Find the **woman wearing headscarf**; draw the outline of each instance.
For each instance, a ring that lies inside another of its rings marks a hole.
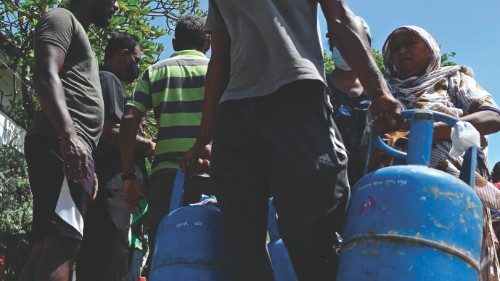
[[[482,273],[482,280],[500,280],[498,259],[495,252],[495,238],[492,231],[490,208],[498,209],[500,205],[500,192],[488,182],[489,176],[486,163],[487,141],[486,135],[500,131],[500,112],[491,95],[476,82],[472,72],[469,68],[462,66],[441,66],[441,55],[440,48],[436,40],[424,29],[414,26],[406,26],[394,30],[387,39],[383,48],[383,54],[388,83],[394,96],[408,109],[424,109],[444,113],[470,123],[478,130],[481,136],[481,146],[478,150],[478,167],[476,175],[476,190],[485,207],[485,221],[483,230]],[[449,152],[452,147],[450,138],[451,128],[443,123],[435,123],[434,130],[434,141],[431,158],[431,167],[439,169],[458,176],[462,161],[461,157],[455,158],[451,157]],[[389,135],[389,144],[396,144],[406,137],[407,132],[397,132]]]

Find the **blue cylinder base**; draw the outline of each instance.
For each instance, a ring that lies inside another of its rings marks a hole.
[[[171,280],[194,281],[222,281],[229,280],[224,239],[222,219],[218,208],[211,206],[190,206],[177,209],[164,218],[158,227],[150,277],[150,281],[166,281]]]
[[[197,281],[214,281],[229,280],[227,272],[224,270],[220,270],[212,267],[208,267],[198,264],[192,264],[192,265],[183,263],[185,264],[172,264],[168,266],[162,267],[155,270],[154,274],[155,278],[151,280],[174,281],[178,280]]]
[[[337,281],[352,281],[356,280],[371,281],[449,281],[475,281],[479,280],[477,271],[457,256],[451,255],[433,248],[413,244],[399,243],[389,243],[382,241],[366,241],[357,243],[351,247],[344,248],[339,266]]]
[[[482,204],[472,188],[457,178],[441,171],[418,165],[408,165],[383,168],[373,172],[364,177],[355,185],[347,212],[345,230],[343,234],[344,243],[339,260],[338,281],[433,281],[437,280],[470,281],[479,280],[479,269],[482,235]]]
[[[296,276],[287,250],[281,238],[278,240],[267,245],[273,269],[275,281],[298,281]]]

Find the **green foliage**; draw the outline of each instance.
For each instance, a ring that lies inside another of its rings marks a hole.
[[[120,1],[120,9],[115,15],[112,20],[109,28],[103,29],[92,26],[89,34],[89,39],[99,61],[102,63],[104,55],[104,49],[111,34],[115,32],[122,32],[134,35],[140,39],[143,55],[141,62],[141,67],[144,68],[158,60],[158,57],[165,47],[154,40],[166,34],[167,30],[157,26],[153,26],[151,22],[152,18],[148,16],[151,10],[148,6],[144,6],[137,3],[142,1]]]
[[[110,26],[106,29],[102,29],[92,26],[89,31],[89,39],[99,61],[102,62],[105,44],[113,32],[124,32],[135,35],[140,39],[143,55],[141,65],[142,69],[158,60],[164,46],[157,42],[158,38],[166,34],[171,34],[178,18],[185,14],[195,14],[202,15],[199,0],[119,0],[120,11],[113,17]],[[29,251],[27,236],[31,223],[32,214],[31,197],[24,158],[20,153],[15,150],[14,144],[0,147],[0,255],[6,255],[7,280],[16,280]],[[32,43],[34,32],[39,19],[51,8],[60,6],[66,7],[70,0],[0,0],[0,32],[6,36],[15,46],[15,52],[10,55],[9,67],[15,70],[22,79],[22,101],[11,105],[9,112],[23,127],[28,127],[32,121],[38,104],[33,94],[32,75],[31,68],[34,63],[34,53]],[[147,120],[149,125],[146,130],[146,135],[150,137],[156,135],[154,118],[149,114]],[[126,90],[130,93],[134,85],[127,85]]]
[[[325,71],[327,75],[332,73],[335,68],[335,63],[333,59],[328,54],[325,50],[323,53],[324,65]],[[374,49],[372,49],[372,53],[378,66],[380,70],[384,73],[385,68],[382,55],[381,52],[378,51]]]
[[[385,73],[385,66],[383,56],[381,52],[377,50],[373,49],[372,50],[372,54],[375,60],[378,67],[383,74]]]
[[[13,141],[8,144],[0,147],[0,181],[0,255],[5,255],[6,259],[6,280],[17,280],[17,275],[21,270],[24,262],[28,255],[29,251],[28,234],[30,229],[32,218],[32,203],[31,194],[27,177],[27,167],[23,155],[17,151]]]
[[[89,37],[97,58],[102,62],[104,46],[112,32],[124,32],[136,35],[140,40],[143,51],[143,58],[141,65],[143,69],[148,65],[158,60],[160,53],[164,50],[164,46],[155,40],[166,34],[170,34],[174,29],[175,23],[182,14],[203,14],[198,0],[119,0],[120,11],[113,18],[110,26],[106,29],[91,27]],[[26,127],[33,120],[37,105],[31,90],[32,73],[30,69],[34,61],[34,52],[32,46],[34,31],[39,19],[51,8],[60,6],[66,7],[70,0],[0,0],[0,32],[10,39],[16,47],[16,53],[11,59],[11,68],[17,70],[26,83],[23,91],[23,99],[24,115],[15,117],[23,120],[22,124]],[[165,24],[161,27],[156,25],[156,19],[163,19]],[[132,86],[126,88],[131,91]]]
[[[335,64],[332,58],[328,55],[326,51],[323,51],[323,56],[325,72],[328,75],[332,73],[335,68]]]
[[[456,52],[452,51],[453,52],[443,53],[441,56],[441,65],[444,66],[453,66],[457,64],[453,61],[451,59],[456,56]]]

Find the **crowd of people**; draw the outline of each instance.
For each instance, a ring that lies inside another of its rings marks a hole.
[[[363,175],[367,131],[384,134],[388,143],[404,150],[407,131],[399,113],[404,109],[423,109],[445,113],[473,125],[481,135],[476,178],[477,192],[484,205],[482,280],[499,280],[498,243],[495,233],[500,214],[500,164],[496,164],[491,175],[487,167],[487,135],[500,131],[500,111],[490,94],[477,83],[470,68],[463,66],[442,67],[439,44],[426,30],[413,26],[398,27],[386,39],[383,50],[386,73],[381,73],[371,53],[369,24],[349,10],[342,1],[271,0],[267,1],[210,0],[207,18],[192,15],[180,17],[172,44],[175,52],[169,58],[147,67],[140,76],[141,45],[136,37],[118,32],[108,41],[102,67],[98,65],[86,33],[91,23],[106,29],[118,5],[114,0],[71,0],[68,7],[52,9],[39,21],[34,39],[35,55],[34,83],[42,109],[28,130],[25,141],[25,151],[33,197],[32,251],[19,280],[69,280],[75,271],[77,280],[138,280],[145,244],[136,237],[147,224],[149,249],[153,249],[156,231],[161,220],[167,215],[177,169],[183,169],[187,173],[183,204],[196,203],[202,194],[215,194],[222,216],[231,280],[274,280],[266,246],[268,199],[272,194],[279,219],[279,229],[299,280],[335,280],[339,241],[337,233],[341,233],[351,188]],[[458,176],[462,159],[449,156],[451,127],[441,123],[435,123],[431,167]],[[325,77],[320,39],[317,30],[318,3],[326,17],[330,46],[336,69]],[[153,111],[158,133],[152,139],[145,138],[146,114]],[[375,151],[368,166],[372,169],[391,164]],[[123,86],[138,79],[133,93],[128,99]],[[145,158],[152,159],[151,175],[146,171]],[[211,59],[204,56],[211,48]]]

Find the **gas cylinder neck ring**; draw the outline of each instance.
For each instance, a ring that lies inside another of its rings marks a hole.
[[[478,262],[473,259],[470,255],[463,251],[452,246],[446,244],[417,237],[401,235],[393,234],[367,234],[365,235],[356,236],[345,242],[341,250],[343,252],[349,248],[355,246],[360,243],[373,240],[378,241],[383,240],[394,243],[407,244],[416,244],[423,245],[428,247],[437,249],[451,255],[458,257],[464,261],[477,271],[480,276],[481,273],[480,266]]]

